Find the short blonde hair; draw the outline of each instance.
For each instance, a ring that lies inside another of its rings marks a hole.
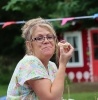
[[[37,19],[32,19],[26,22],[24,26],[21,28],[22,32],[22,37],[26,40],[30,41],[35,30],[37,26],[44,27],[48,28],[56,37],[56,32],[55,32],[51,23],[41,18],[35,18]]]
[[[56,37],[56,33],[51,23],[41,18],[34,18],[36,19],[32,19],[26,22],[22,28],[21,27],[22,32],[22,36],[25,40],[26,41],[30,41],[32,38],[32,36],[38,25],[40,27],[44,27],[48,29],[50,30],[48,31],[51,31]],[[56,41],[56,56],[59,56],[57,55],[58,53],[58,48],[57,50],[58,46],[57,44],[58,42],[57,38]],[[26,53],[28,54],[32,54],[30,52],[32,51],[28,50],[27,46],[26,48]]]

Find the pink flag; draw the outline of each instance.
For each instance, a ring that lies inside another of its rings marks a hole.
[[[4,28],[9,25],[17,23],[14,21],[10,21],[12,22],[5,22],[2,27],[3,28]]]
[[[61,25],[63,25],[67,23],[69,21],[73,20],[75,18],[73,17],[69,18],[64,18],[62,21]]]

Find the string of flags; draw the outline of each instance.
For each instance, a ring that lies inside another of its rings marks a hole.
[[[85,16],[75,17],[61,18],[50,19],[46,19],[46,21],[51,21],[49,22],[54,21],[61,21],[61,25],[63,26],[64,25],[69,21],[75,20],[78,19],[90,19],[88,18],[97,19],[98,18],[98,14],[96,14],[89,16]],[[6,22],[0,22],[0,26],[1,24],[3,29],[4,28],[10,25],[15,24],[22,24],[26,22],[24,21],[8,21]]]

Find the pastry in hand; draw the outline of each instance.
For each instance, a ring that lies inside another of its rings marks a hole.
[[[62,43],[63,42],[59,42],[58,44],[59,48],[61,46],[63,46],[64,50],[66,48],[68,48],[69,44],[68,42]]]
[[[62,42],[58,42],[58,46],[61,47],[59,46],[63,46],[63,47],[66,53],[67,52],[70,50],[70,46],[69,43],[64,40],[60,41]]]

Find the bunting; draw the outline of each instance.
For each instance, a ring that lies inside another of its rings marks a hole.
[[[2,27],[2,28],[6,28],[5,27],[13,24],[17,24],[16,23],[15,21],[10,21],[12,22],[5,22]]]
[[[63,26],[64,25],[69,21],[71,21],[77,19],[88,19],[86,18],[98,19],[98,14],[95,14],[90,16],[86,16],[74,17],[62,18],[48,19],[44,19],[47,21],[61,21],[61,25]],[[1,24],[3,29],[4,28],[10,25],[15,24],[22,24],[26,22],[24,21],[8,21],[6,22],[0,22],[0,26]]]
[[[73,18],[64,18],[62,21],[61,25],[65,25],[68,21],[74,20],[74,16]]]

